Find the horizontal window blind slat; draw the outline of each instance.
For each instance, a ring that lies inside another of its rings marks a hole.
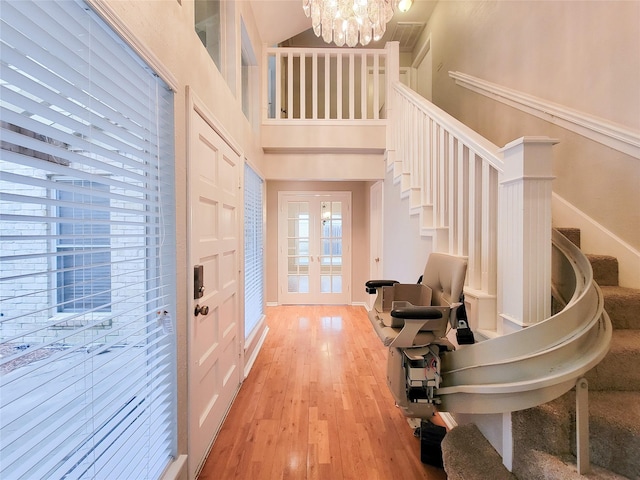
[[[157,442],[158,448],[154,453],[154,454],[147,459],[136,457],[134,459],[138,464],[131,469],[135,478],[160,478],[166,467],[172,458],[170,452],[167,448],[166,443],[163,444],[162,440],[168,441],[168,434],[165,433],[161,438],[161,441]]]
[[[63,190],[70,192],[83,194],[89,191],[94,196],[116,202],[128,203],[133,205],[137,205],[141,208],[146,208],[145,212],[155,213],[151,208],[156,206],[158,193],[163,184],[158,183],[156,189],[149,189],[149,191],[157,195],[128,195],[114,192],[114,189],[104,190],[91,190],[84,187],[66,183]],[[8,182],[13,184],[37,187],[52,190],[58,190],[61,186],[61,176],[53,177],[38,178],[31,176],[22,175],[2,170],[0,170],[2,172],[0,176],[0,182]],[[2,166],[2,162],[0,162],[0,167]]]
[[[146,433],[141,429],[145,426],[141,421],[137,423],[141,426],[136,430],[129,428],[126,430],[131,434],[127,437],[119,437],[112,441],[108,449],[103,452],[99,462],[96,462],[92,467],[94,478],[120,478],[123,470],[131,472],[132,478],[157,478],[152,476],[148,476],[149,465],[155,465],[154,459],[146,457],[140,458],[140,455],[136,455],[135,444],[139,437],[147,437]],[[156,443],[165,446],[164,451],[167,452],[166,435],[161,435],[163,436],[155,437]]]
[[[61,273],[74,270],[74,268],[46,268],[43,270],[38,270],[33,272],[3,277],[0,278],[0,284],[4,283],[5,285],[12,281],[23,279],[42,277],[44,275]],[[120,261],[111,262],[110,265],[115,266],[132,263],[126,260],[118,260]],[[39,258],[43,258],[58,256],[58,254],[52,254],[44,254]],[[16,298],[16,296],[12,296],[6,295],[4,299]],[[5,319],[0,319],[0,323],[7,320]],[[9,262],[6,258],[3,262]],[[29,311],[29,313],[33,313],[33,311]]]
[[[52,208],[58,208],[62,207],[73,208],[79,208],[78,202],[66,201],[44,197],[38,197],[20,194],[4,193],[0,192],[0,201],[12,202],[26,204],[46,206]],[[92,212],[106,212],[125,217],[132,216],[138,218],[147,216],[148,212],[136,208],[132,208],[113,206],[87,205],[86,209]],[[75,221],[72,219],[61,221],[60,217],[56,217],[58,223],[69,223]],[[110,223],[111,219],[107,219],[100,221],[103,223]],[[91,223],[98,222],[98,220],[91,220]],[[36,220],[39,216],[34,216],[33,219]],[[149,223],[144,218],[144,224]],[[85,220],[79,223],[85,223]]]
[[[5,104],[0,109],[0,114],[6,123],[3,128],[3,132],[9,129],[9,125],[13,125],[29,131],[37,132],[42,135],[59,142],[69,145],[70,149],[81,151],[90,152],[96,156],[107,158],[115,157],[119,151],[115,149],[113,145],[109,148],[103,144],[85,139],[88,137],[77,134],[74,130],[69,129],[65,129],[62,125],[52,126],[48,123],[44,123],[43,119],[37,120],[25,114],[16,112],[12,110]],[[139,155],[118,155],[117,158],[120,162],[133,168],[153,170],[157,169],[157,152],[153,151],[144,157],[140,157],[139,151],[135,151]],[[17,100],[22,98],[11,91],[10,95]],[[108,163],[102,166],[104,168],[110,168]],[[145,163],[140,159],[151,160]],[[82,156],[83,160],[89,157]]]
[[[152,194],[157,191],[151,188],[134,184],[128,184],[120,180],[116,180],[112,177],[99,175],[96,178],[96,174],[75,169],[71,169],[63,165],[61,165],[41,159],[6,150],[2,150],[3,160],[16,164],[37,169],[47,173],[56,174],[61,176],[90,181],[99,179],[100,183],[107,185],[126,191],[138,192],[144,194]]]
[[[162,471],[156,471],[157,467],[163,459],[168,460],[168,433],[164,432],[157,436],[151,437],[159,440],[156,442],[157,450],[149,452],[149,456],[142,457],[131,453],[136,451],[130,447],[132,442],[135,442],[135,437],[130,437],[124,440],[118,451],[113,451],[113,449],[109,452],[112,456],[101,469],[96,472],[96,476],[102,478],[119,478],[123,463],[128,467],[127,470],[131,471],[132,478],[156,478]],[[167,421],[163,418],[158,418],[158,422]]]
[[[120,304],[127,304],[132,298],[136,298],[137,293],[132,296],[125,293],[134,290],[141,284],[131,281],[125,280],[120,287],[110,289],[115,293],[121,292],[124,294],[117,297],[118,299],[110,303],[111,306],[116,307]],[[30,309],[19,315],[9,315],[4,318],[0,318],[0,324],[4,324],[6,328],[13,320],[18,319],[25,314],[30,315],[46,312],[60,305],[49,305],[45,307]],[[163,287],[152,288],[145,291],[149,299],[146,303],[154,301],[162,302],[163,296]],[[48,292],[48,290],[42,291],[34,291],[27,294],[21,294],[10,296],[3,292],[3,301],[13,300],[17,298],[25,300],[30,295],[35,295],[39,293]],[[128,279],[132,273],[144,273],[146,270],[141,269],[137,271],[131,271],[124,272],[119,275],[112,275],[111,278],[116,279],[120,276],[124,276]],[[45,328],[54,326],[62,319],[54,319],[44,325],[39,326],[38,328]],[[68,321],[84,315],[80,313],[76,315],[67,317]],[[168,279],[166,274],[157,277],[157,279]],[[87,309],[83,314],[90,314],[95,310]],[[114,307],[114,316],[120,313]],[[106,320],[112,320],[114,317],[107,317]],[[0,365],[4,364],[4,360],[0,360]],[[35,333],[31,331],[27,333]]]
[[[58,94],[52,89],[61,90],[72,88],[62,78],[55,76],[35,62],[21,65],[24,70],[18,71],[10,67],[12,59],[17,57],[21,54],[5,46],[3,50],[3,60],[7,65],[2,74],[2,80],[7,83],[4,87],[3,100],[24,110],[26,105],[31,105],[38,109],[32,113],[39,113],[42,118],[51,120],[56,118],[61,119],[60,124],[67,129],[71,129],[78,132],[88,132],[90,128],[113,132],[113,125],[111,121],[93,110],[96,101],[90,96],[82,91],[77,91],[78,95],[73,100]],[[145,131],[136,123],[130,121],[119,127],[115,135],[101,135],[98,139],[113,138],[108,145],[121,140],[123,147],[139,145],[144,141]],[[87,103],[86,105],[79,104],[79,99]],[[22,103],[27,99],[31,100],[28,104]],[[14,94],[10,97],[5,96],[10,92]],[[145,142],[151,146],[155,143]]]
[[[99,420],[103,416],[111,416],[109,402],[119,399],[117,395],[123,395],[125,391],[136,386],[141,378],[157,379],[158,386],[162,384],[160,380],[170,373],[167,366],[162,366],[156,370],[151,378],[145,368],[126,374],[114,372],[113,376],[119,379],[114,388],[110,388],[111,384],[109,374],[95,382],[90,382],[95,374],[88,372],[73,380],[73,372],[84,364],[79,364],[72,367],[68,367],[68,371],[44,384],[51,392],[51,397],[60,399],[54,408],[44,408],[44,405],[34,405],[34,414],[19,416],[7,414],[6,424],[8,428],[12,428],[16,432],[3,436],[3,444],[8,449],[21,437],[28,433],[33,433],[35,429],[71,412],[75,416],[85,409],[82,390],[75,388],[86,382],[90,383],[91,392],[106,392],[105,396],[96,399],[94,407],[99,410],[92,414],[91,421]],[[144,365],[145,355],[158,359],[152,364],[157,365],[168,358],[169,354],[166,347],[162,349],[156,348],[154,342],[154,348],[145,349],[141,352],[136,352],[142,348],[136,348],[120,354],[130,365]],[[119,357],[108,359],[115,365],[119,365]],[[32,440],[36,442],[41,440],[34,435]],[[163,386],[157,393],[165,391]],[[131,352],[139,357],[131,357]],[[63,428],[57,424],[53,428]],[[87,364],[88,370],[92,367]],[[68,422],[68,418],[63,421]]]
[[[139,338],[146,339],[154,336],[160,334],[158,327],[153,321],[144,326],[144,329],[132,332],[110,343],[106,342],[103,346],[96,345],[98,339],[91,337],[85,341],[78,344],[72,348],[62,346],[63,353],[52,355],[48,363],[59,362],[64,362],[64,359],[70,355],[82,353],[90,350],[99,352],[90,356],[91,358],[112,348],[123,348],[132,337],[137,334]],[[19,392],[11,394],[7,393],[3,399],[4,407],[8,406],[20,400]],[[3,388],[10,386],[20,384],[19,378],[8,375],[3,381]],[[30,373],[35,373],[40,375],[47,372],[46,366],[40,365],[31,368]],[[89,326],[75,331],[75,335],[82,332],[80,330],[87,330],[94,327]],[[28,349],[27,352],[9,361],[14,361],[29,354]],[[128,325],[122,325],[121,328],[129,327],[138,322],[133,322]],[[36,391],[35,387],[25,393],[30,393]],[[136,342],[135,347],[140,340],[135,338]],[[65,372],[60,372],[61,376]]]
[[[75,463],[82,452],[78,453],[79,449],[88,441],[89,437],[81,432],[94,423],[100,425],[96,431],[102,431],[109,426],[109,422],[117,422],[123,413],[129,413],[131,407],[135,407],[135,395],[123,397],[122,402],[112,403],[118,398],[114,395],[109,395],[100,403],[104,405],[108,402],[115,406],[111,409],[85,412],[86,409],[79,405],[80,398],[75,406],[67,405],[65,409],[59,409],[59,415],[47,417],[52,420],[45,427],[40,423],[34,426],[39,427],[39,431],[50,436],[54,433],[58,433],[58,443],[49,445],[50,451],[40,449],[43,439],[41,435],[29,435],[30,443],[21,445],[22,448],[5,457],[5,466],[15,466],[18,470],[26,452],[38,448],[43,455],[47,455],[48,463],[40,464],[38,473],[32,472],[35,476],[28,478],[53,478],[45,473],[61,463],[66,456],[62,453],[56,453],[56,450],[63,452],[59,447],[64,444],[70,445],[67,449],[76,453],[76,459],[72,456],[68,457]],[[11,443],[6,443],[6,448],[12,447]],[[83,423],[77,419],[87,418]],[[117,392],[122,396],[122,390]],[[43,422],[48,419],[43,417]]]
[[[86,341],[82,342],[77,342],[72,349],[64,350],[58,354],[55,354],[51,357],[50,362],[59,360],[65,356],[96,344],[97,340],[104,334],[96,334],[95,336],[89,335]],[[146,311],[137,316],[130,319],[128,323],[122,323],[119,328],[126,329],[132,325],[138,325],[138,330],[145,331],[151,327],[154,329],[158,326],[152,321],[140,321],[146,318],[153,313]],[[67,340],[67,337],[72,337],[82,333],[90,332],[98,324],[105,321],[101,319],[92,324],[86,325],[69,331],[68,335],[58,337],[56,342],[49,342],[49,344],[40,345],[40,349],[46,346],[54,345],[62,340]],[[137,330],[131,330],[129,334],[121,336],[116,339],[106,343],[103,349],[115,346],[121,343],[126,343]],[[15,382],[19,381],[19,377],[6,376],[0,379],[0,388],[6,388]],[[2,365],[18,359],[27,355],[30,351],[26,349],[23,353],[7,358],[2,358]],[[3,404],[8,405],[15,399],[8,390],[3,397]],[[34,373],[47,365],[38,364],[32,367],[22,367],[31,369],[27,373]],[[149,300],[149,305],[155,300]]]
[[[89,53],[92,70],[92,81],[102,87],[105,97],[112,93],[111,86],[114,82],[120,86],[119,95],[111,97],[122,101],[112,108],[121,112],[126,112],[128,108],[141,112],[151,107],[142,100],[153,96],[148,86],[154,84],[151,70],[131,56],[122,57],[122,48],[125,44],[112,33],[105,29],[87,28],[85,24],[75,21],[77,17],[72,10],[65,8],[60,4],[56,4],[54,8],[50,9],[46,14],[48,18],[56,19],[60,25],[66,28],[71,23],[78,30],[68,33],[69,41],[76,39],[83,43]],[[135,120],[145,126],[153,116],[141,116]],[[150,138],[154,135],[145,134]],[[113,68],[116,64],[120,68]],[[96,80],[95,75],[100,75]]]
[[[140,407],[145,398],[142,394],[142,390],[133,388],[145,377],[144,369],[133,375],[126,377],[126,381],[121,384],[114,390],[109,390],[102,396],[95,401],[94,408],[88,415],[83,415],[84,407],[80,402],[81,398],[77,396],[75,406],[67,405],[66,409],[59,411],[64,412],[61,417],[55,416],[53,422],[44,429],[40,428],[41,432],[49,435],[53,432],[59,433],[59,444],[50,444],[51,451],[42,450],[42,436],[30,436],[31,442],[7,457],[5,465],[9,466],[20,461],[26,451],[38,447],[41,453],[48,461],[40,465],[39,470],[31,473],[38,478],[50,478],[46,473],[59,464],[64,457],[63,453],[55,453],[61,443],[70,442],[72,446],[70,450],[76,451],[91,438],[82,434],[78,435],[78,431],[83,429],[90,424],[98,424],[97,431],[102,433],[102,437],[109,433],[109,429],[116,425],[135,408],[149,408],[150,404]],[[42,415],[42,422],[53,417]],[[82,423],[76,420],[84,418],[88,419]],[[165,389],[169,388],[165,381]],[[12,444],[7,443],[7,448]],[[41,427],[41,423],[36,426]]]
[[[76,239],[79,240],[88,241],[95,237],[91,235],[75,235],[71,234],[51,235],[26,235],[3,235],[0,241],[5,242],[26,242],[41,241],[45,240],[49,241],[72,240]],[[110,234],[100,238],[105,238],[111,240],[121,240],[131,242],[130,246],[133,246],[135,241],[143,242],[145,240],[140,237],[140,235],[122,233],[124,234]],[[139,246],[144,247],[146,243],[140,243]]]
[[[98,373],[91,371],[91,366],[86,370],[90,370],[73,381],[73,374],[75,367],[82,367],[88,360],[67,369],[64,374],[54,378],[45,384],[51,393],[51,397],[60,397],[58,404],[52,409],[45,409],[40,405],[36,405],[35,415],[23,416],[13,416],[6,419],[6,425],[10,427],[17,425],[15,432],[3,438],[3,444],[7,449],[22,436],[27,433],[33,432],[36,427],[48,422],[53,424],[52,429],[59,429],[72,418],[79,415],[86,407],[83,401],[83,391],[73,388],[82,382],[91,380],[92,376]],[[92,409],[97,409],[91,416],[91,421],[109,418],[112,414],[109,404],[116,400],[126,392],[133,388],[132,392],[139,392],[134,387],[139,385],[140,378],[147,378],[148,374],[147,370],[143,368],[126,374],[113,372],[121,380],[111,389],[108,375],[95,382],[91,382],[91,390],[105,393],[96,402]],[[137,361],[144,365],[145,351],[154,349],[131,348],[120,354],[129,364],[135,365]],[[168,355],[166,347],[151,356],[157,357],[156,364],[166,359]],[[167,365],[152,372],[155,378],[162,378],[167,373]],[[39,442],[43,440],[36,435],[32,435],[31,442]],[[118,357],[114,357],[111,363],[118,365]],[[158,340],[151,344],[154,348]],[[25,448],[31,448],[28,444]],[[157,392],[163,391],[164,387]]]
[[[16,131],[10,127],[1,129],[3,141],[11,144],[12,148],[20,147],[25,150],[30,150],[51,156],[51,162],[61,164],[70,169],[77,169],[81,167],[90,167],[93,174],[111,175],[142,184],[147,183],[148,179],[145,174],[155,170],[153,163],[149,163],[149,159],[153,161],[153,155],[133,150],[133,153],[124,152],[115,146],[109,145],[110,149],[105,146],[99,148],[106,158],[110,159],[111,163],[89,156],[86,151],[85,154],[77,153],[77,148],[56,138],[36,138]],[[91,154],[95,155],[98,149],[92,146]]]
[[[72,131],[71,135],[61,134],[59,130],[51,129],[58,135],[41,140],[12,130],[11,124],[4,124],[1,132],[5,140],[15,148],[29,149],[49,155],[48,162],[54,164],[59,164],[70,170],[69,174],[80,167],[87,167],[93,174],[102,175],[110,174],[117,177],[129,178],[142,184],[149,180],[142,174],[147,171],[152,171],[157,163],[152,152],[143,151],[115,141],[113,137],[104,137],[100,143],[78,142],[77,137],[86,133]],[[0,87],[0,96],[5,100],[11,100],[6,97],[16,97],[15,93],[4,87]],[[48,115],[54,119],[49,121],[64,120],[68,117],[58,114]],[[35,110],[41,110],[39,104],[31,103]],[[77,148],[77,143],[83,143],[85,148]],[[69,144],[61,139],[73,141]],[[131,168],[120,168],[120,164]],[[102,156],[103,160],[97,159],[98,155]],[[4,151],[12,151],[9,147]],[[47,114],[46,110],[39,113]],[[99,132],[93,136],[100,136]],[[92,156],[87,155],[89,151]]]
[[[63,433],[57,444],[51,444],[50,448],[55,451],[63,441],[75,443],[74,450],[87,441],[87,435],[79,433],[89,424],[101,425],[96,431],[103,430],[135,398],[148,400],[143,408],[165,408],[158,404],[158,398],[168,398],[170,394],[169,370],[163,368],[154,373],[154,378],[149,378],[144,369],[142,368],[121,379],[114,389],[102,387],[98,385],[91,387],[91,392],[95,397],[94,404],[89,411],[80,390],[72,390],[69,386],[63,390],[57,410],[38,408],[36,417],[20,423],[19,428],[12,434],[3,439],[3,448],[8,454],[4,456],[3,464],[8,465],[20,461],[24,454],[48,440],[44,435],[49,436],[53,432]],[[150,396],[146,389],[147,380],[153,381],[157,393],[156,397]],[[166,360],[168,354],[158,356],[156,363]],[[28,438],[29,442],[16,443],[22,438]],[[75,393],[75,397],[70,397],[69,393]],[[164,392],[165,397],[159,396]]]
[[[120,101],[112,93],[112,82],[108,76],[97,70],[92,69],[83,75],[69,63],[82,64],[92,63],[96,60],[91,55],[88,59],[80,57],[63,42],[59,40],[53,35],[39,27],[36,21],[31,21],[24,7],[11,9],[13,2],[6,2],[5,15],[11,15],[12,21],[3,25],[3,29],[15,25],[15,32],[7,32],[12,38],[14,43],[19,45],[22,53],[36,60],[41,64],[46,64],[61,77],[65,78],[71,86],[77,85],[83,87],[89,84],[94,85],[94,89],[92,93],[95,97],[92,103],[108,100],[112,105],[111,110],[116,114],[121,111],[123,118],[131,118],[140,124],[148,120],[138,112],[149,110],[148,107],[135,98],[135,94],[130,94],[123,90],[117,90],[125,100]],[[49,49],[54,48],[60,53],[54,58],[40,45],[47,45]],[[73,97],[79,90],[70,87],[68,91],[60,92],[64,95]],[[148,97],[148,93],[133,86],[140,98]],[[31,9],[31,15],[40,16],[37,9]],[[58,30],[61,35],[65,35],[66,27]],[[85,52],[91,52],[94,46],[90,46]],[[33,37],[37,37],[38,43],[29,39]],[[107,72],[112,72],[115,68],[108,68]],[[121,61],[117,65],[124,67]],[[32,33],[38,31],[38,36]],[[50,17],[45,13],[45,18]],[[68,59],[68,63],[62,59]]]
[[[66,392],[74,392],[74,386],[80,385],[84,382],[92,379],[92,373],[87,362],[99,360],[93,355],[85,353],[81,350],[76,350],[70,358],[84,357],[80,363],[75,364],[71,362],[66,371],[58,372],[54,375],[49,375],[48,379],[45,384],[48,389],[47,394],[53,398],[63,398]],[[157,329],[147,335],[150,344],[148,348],[137,345],[132,345],[120,348],[118,353],[110,357],[111,364],[116,365],[123,359],[130,359],[134,355],[147,355],[151,356],[156,348],[156,344],[162,340],[161,332]],[[20,406],[16,404],[20,399],[12,398],[7,401],[3,408],[5,412],[3,422],[7,428],[14,428],[14,424],[20,426],[19,430],[29,425],[31,429],[40,421],[29,424],[21,421],[26,417],[52,408],[46,409],[41,406],[38,412],[23,412],[20,416],[17,412]],[[36,389],[24,390],[31,395],[30,403],[35,403],[42,394]],[[92,389],[108,384],[109,380],[108,375],[107,378],[98,380],[92,384]],[[74,380],[72,376],[75,368],[86,367],[85,371]],[[30,387],[20,383],[12,382],[14,388],[24,389]],[[69,360],[62,359],[57,361],[58,364],[66,366]],[[161,375],[163,369],[159,369],[152,375]],[[144,375],[148,374],[144,368],[138,374]],[[154,355],[160,356],[163,350],[158,350]],[[45,371],[39,374],[46,374],[49,372]],[[127,375],[125,381],[132,376]],[[64,385],[59,382],[66,382]],[[125,380],[121,380],[118,385]]]

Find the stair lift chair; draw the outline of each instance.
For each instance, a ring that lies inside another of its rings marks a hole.
[[[458,328],[458,343],[473,343],[473,335],[468,328],[462,295],[467,267],[467,258],[439,253],[430,253],[423,274],[417,284],[404,284],[391,280],[371,280],[366,283],[366,291],[377,296],[369,317],[374,329],[385,346],[389,347],[387,370],[387,382],[397,404],[408,417],[427,419],[432,417],[439,402],[437,393],[440,383],[440,353],[456,349],[446,337],[449,327]]]

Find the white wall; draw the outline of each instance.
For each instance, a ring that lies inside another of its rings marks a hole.
[[[383,238],[383,271],[385,279],[396,280],[403,283],[416,283],[419,277],[423,273],[427,258],[433,249],[432,238],[420,236],[419,215],[410,215],[409,198],[401,198],[400,183],[395,184],[392,171],[388,171],[385,177],[384,184],[384,202],[383,209],[384,213]]]

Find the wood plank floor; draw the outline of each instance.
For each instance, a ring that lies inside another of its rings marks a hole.
[[[267,308],[267,321],[270,330],[262,349],[248,377],[245,381],[199,476],[199,480],[242,479],[319,479],[326,480],[353,479],[407,480],[416,479],[438,480],[446,479],[445,471],[420,463],[420,441],[414,437],[412,428],[396,406],[386,384],[386,350],[373,331],[363,307],[339,306],[280,306]]]

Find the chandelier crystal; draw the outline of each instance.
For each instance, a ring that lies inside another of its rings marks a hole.
[[[364,46],[369,44],[371,40],[379,40],[385,33],[386,25],[391,19],[401,0],[303,0],[303,9],[307,17],[311,17],[314,33],[328,43],[334,42],[338,46],[347,45],[354,48],[359,42]]]

